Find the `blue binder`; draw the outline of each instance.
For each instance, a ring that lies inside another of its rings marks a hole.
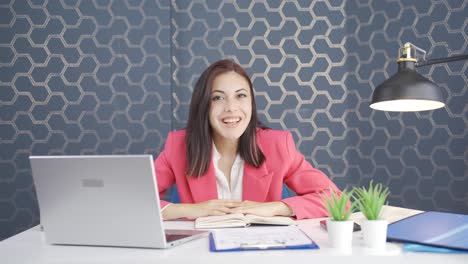
[[[425,245],[460,250],[468,250],[468,215],[440,212],[429,211],[406,218],[391,224],[388,226],[387,241],[406,242],[415,243]]]

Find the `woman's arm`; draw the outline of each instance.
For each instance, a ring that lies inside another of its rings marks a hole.
[[[199,203],[191,204],[170,204],[163,210],[162,215],[164,220],[171,220],[181,218],[195,219],[199,217],[205,216],[216,215],[223,215],[227,214],[234,213],[233,208],[239,207],[241,203],[239,200],[221,199],[223,200],[212,200]]]
[[[160,154],[155,161],[154,164],[156,176],[157,188],[159,192],[159,196],[160,198],[164,197],[165,191],[172,186],[175,182],[175,177],[168,160],[168,156],[167,152],[170,151],[170,144],[169,142],[171,138],[171,134],[169,134],[167,139],[165,148]],[[160,207],[163,208],[169,206],[170,202],[160,199]],[[167,210],[164,208],[163,212]]]
[[[333,189],[336,193],[341,194],[341,192],[331,180],[321,171],[312,167],[312,166],[297,149],[291,134],[287,132],[286,141],[286,146],[289,158],[289,167],[284,179],[284,182],[298,195],[296,196],[281,200],[290,207],[296,215],[297,220],[298,219],[324,217],[328,215],[327,211],[322,201],[324,195],[329,195],[331,189]]]

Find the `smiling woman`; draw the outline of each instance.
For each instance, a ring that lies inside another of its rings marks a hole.
[[[198,217],[234,213],[254,214],[264,216],[294,216],[298,219],[322,217],[327,215],[321,199],[324,193],[328,193],[331,189],[336,193],[341,193],[322,171],[313,168],[296,148],[291,134],[286,131],[279,131],[266,128],[258,120],[253,88],[250,79],[244,69],[238,64],[229,60],[220,60],[209,66],[198,79],[192,95],[187,129],[169,133],[165,148],[155,162],[156,175],[161,198],[167,189],[175,183],[179,192],[181,203],[177,204],[161,201],[164,219],[169,220],[184,217],[193,219]],[[282,199],[282,187],[284,183],[295,192],[298,196]]]
[[[211,161],[212,149],[212,140],[218,148],[222,145],[232,143],[228,146],[235,147],[235,155],[238,151],[241,157],[256,168],[263,162],[264,158],[255,141],[257,126],[261,126],[258,120],[251,81],[244,69],[240,65],[228,60],[220,60],[207,68],[197,82],[192,97],[187,127],[186,146],[189,165],[187,174],[198,177],[206,173]],[[229,125],[226,121],[232,122],[232,118],[241,118],[242,123],[238,126],[233,123],[234,129],[230,129]],[[201,154],[203,162],[195,158]]]
[[[252,113],[252,95],[249,88],[249,84],[244,77],[232,71],[217,76],[212,85],[212,100],[209,118],[214,134],[215,145],[220,145],[221,141],[225,140],[232,141],[237,141],[245,131],[250,121]]]

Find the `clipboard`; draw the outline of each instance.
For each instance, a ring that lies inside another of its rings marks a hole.
[[[262,241],[260,238],[258,242],[251,243],[253,242],[248,243],[240,242],[234,247],[224,248],[217,247],[216,242],[215,236],[213,232],[209,234],[209,248],[211,252],[230,252],[239,251],[262,250],[283,250],[314,249],[319,249],[318,245],[298,228],[297,229],[303,237],[303,243],[297,244],[290,244],[286,241]],[[253,228],[244,229],[246,228],[240,228],[236,230],[239,232],[248,232]],[[270,227],[272,231],[273,233],[275,229],[278,229],[278,227]],[[233,232],[236,229],[230,229],[229,232]]]

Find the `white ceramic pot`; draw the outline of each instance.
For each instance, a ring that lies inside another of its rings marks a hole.
[[[380,219],[376,220],[364,220],[361,224],[364,246],[368,248],[377,249],[385,249],[386,244],[388,221],[384,219]]]
[[[327,227],[328,235],[331,247],[342,250],[351,250],[352,246],[352,242],[353,226],[354,222],[350,220],[346,221],[334,221],[330,219],[327,219]]]

